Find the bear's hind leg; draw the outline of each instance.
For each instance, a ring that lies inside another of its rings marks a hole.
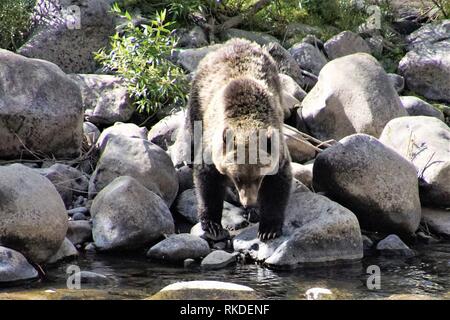
[[[284,219],[284,215],[291,191],[292,177],[289,163],[282,168],[281,167],[277,174],[265,176],[260,189],[258,197],[260,216],[260,221],[258,233],[258,238],[263,241],[273,239],[281,236]]]
[[[196,187],[196,191],[198,206],[198,214],[202,229],[215,237],[221,237],[225,235],[225,231],[221,224],[225,189],[224,182],[224,176],[219,173],[213,165],[199,165],[194,167],[194,182]]]

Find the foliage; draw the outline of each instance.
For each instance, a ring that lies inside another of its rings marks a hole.
[[[128,85],[128,90],[134,101],[138,111],[147,113],[151,115],[160,110],[166,111],[168,107],[176,108],[184,106],[188,89],[188,83],[183,71],[169,60],[176,40],[172,35],[170,28],[173,22],[166,22],[166,11],[158,12],[149,25],[142,25],[137,27],[133,24],[131,15],[127,11],[123,12],[116,3],[113,7],[113,12],[129,21],[123,33],[112,36],[110,41],[111,49],[108,53],[104,48],[96,54],[96,59],[102,63],[105,69],[114,71],[125,80]]]
[[[431,0],[431,1],[436,9],[438,10],[438,14],[437,17],[439,18],[446,19],[450,18],[450,0]]]
[[[35,0],[0,0],[0,48],[15,50],[22,44],[31,27],[31,16]]]

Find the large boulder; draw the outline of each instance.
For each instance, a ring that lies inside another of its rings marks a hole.
[[[419,196],[419,187],[415,168],[412,164],[392,149],[384,145],[377,139],[368,135],[356,134],[341,140],[336,144],[319,154],[314,163],[313,172],[313,186],[316,191],[322,191],[352,211],[356,214],[363,228],[375,231],[386,232],[398,232],[404,234],[413,234],[419,226],[421,215],[421,206]]]
[[[70,77],[77,83],[80,88],[86,117],[91,122],[97,125],[111,125],[117,122],[124,122],[130,119],[134,111],[130,97],[126,85],[122,79],[116,76],[110,75],[84,74],[71,74]]]
[[[38,272],[30,265],[25,257],[20,253],[14,250],[0,246],[0,286],[5,283],[21,281],[34,279],[38,277]]]
[[[20,158],[38,155],[44,155],[48,157],[67,158],[79,156],[83,134],[83,111],[80,90],[76,84],[54,64],[46,61],[26,58],[6,50],[0,49],[0,134],[1,138],[0,147],[0,158]]]
[[[368,54],[358,53],[331,61],[321,71],[317,85],[311,90],[302,103],[302,116],[311,133],[316,137],[322,140],[336,139],[337,140],[354,133],[364,133],[379,137],[384,127],[391,119],[408,115],[402,106],[399,96],[389,81],[387,74],[377,60]]]
[[[115,27],[113,15],[109,13],[110,9],[110,4],[104,0],[58,0],[51,15],[46,17],[50,20],[37,30],[34,33],[31,37],[18,51],[22,55],[29,57],[42,59],[50,61],[56,64],[66,73],[92,73],[98,68],[94,58],[93,52],[108,46],[109,42],[109,37],[115,33]],[[44,0],[39,0],[37,4],[37,9],[51,4]],[[71,12],[71,6],[77,6],[78,12]]]
[[[140,127],[133,123],[128,123],[116,122],[114,125],[104,129],[98,138],[96,144],[97,149],[101,153],[104,149],[108,141],[112,136],[119,135],[124,137],[133,138],[147,139],[148,129],[145,127]]]
[[[273,240],[262,242],[257,237],[258,225],[250,226],[233,239],[234,250],[250,255],[254,260],[263,262],[270,267],[277,268],[295,267],[299,264],[310,263],[319,263],[356,260],[363,257],[363,247],[360,228],[358,221],[354,214],[347,209],[323,196],[310,192],[295,191],[291,196],[286,210],[282,236]]]
[[[157,293],[149,298],[152,300],[253,300],[257,297],[254,290],[246,286],[230,283],[215,281],[191,281],[187,282],[178,282],[167,286]]]
[[[89,189],[89,194],[93,196],[116,178],[120,176],[130,176],[136,179],[146,187],[158,195],[170,206],[176,197],[178,189],[178,182],[177,175],[170,158],[165,151],[156,145],[146,140],[138,138],[130,138],[119,135],[114,135],[109,139],[101,155],[96,168],[91,177]]]
[[[20,252],[35,263],[43,263],[58,251],[64,239],[68,227],[67,216],[64,204],[56,189],[50,181],[33,170],[18,164],[0,167],[0,244]]]
[[[450,77],[450,40],[424,46],[419,46],[413,50],[408,52],[405,56],[399,63],[399,73],[404,76],[407,88],[429,99],[434,100],[442,101],[450,103]]]
[[[143,186],[140,182],[131,177],[125,176],[116,179],[100,192],[93,201],[91,209],[91,213],[93,220],[93,237],[96,247],[100,250],[126,250],[143,248],[167,234],[172,234],[174,231],[174,224],[172,216],[169,209],[164,201],[157,195]]]
[[[429,47],[439,42],[448,40],[450,37],[450,20],[447,19],[440,22],[429,24],[425,24],[419,29],[410,34],[406,39],[407,41],[408,50],[413,50],[422,47]]]
[[[320,50],[320,49],[310,43],[300,42],[291,47],[289,51],[293,57],[298,63],[300,67],[304,70],[311,72],[316,75],[318,75],[323,67],[325,66],[328,61],[324,54]]]
[[[207,256],[210,252],[210,248],[208,242],[202,238],[189,234],[175,234],[160,242],[155,245],[148,250],[147,255],[148,258],[176,263],[182,262],[187,259],[198,259]]]
[[[152,127],[148,133],[148,140],[165,150],[175,142],[178,129],[183,127],[186,116],[186,112],[183,110],[168,116],[162,119]]]
[[[260,45],[264,45],[268,44],[272,42],[279,42],[279,40],[273,36],[270,35],[266,33],[252,31],[248,31],[234,28],[230,28],[226,30],[225,30],[220,34],[221,38],[225,41],[229,40],[233,38],[241,38],[249,40],[249,41],[258,43]]]
[[[357,53],[366,53],[371,54],[371,49],[367,43],[362,37],[355,33],[350,31],[344,31],[328,40],[324,45],[325,50],[330,60]]]
[[[436,117],[442,121],[446,120],[445,119],[443,112],[435,108],[430,104],[423,100],[414,96],[402,96],[400,98],[403,106],[406,110],[410,116],[425,116]]]
[[[443,207],[450,206],[450,128],[442,121],[433,117],[417,116],[413,117],[404,117],[395,119],[388,123],[379,140],[392,148],[409,160],[416,166],[417,174],[422,181],[421,185],[420,194],[422,203],[427,205]]]

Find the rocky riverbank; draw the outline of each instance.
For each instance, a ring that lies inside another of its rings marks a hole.
[[[397,74],[387,73],[374,56],[373,42],[381,35],[345,31],[324,42],[312,34],[287,48],[271,36],[231,28],[223,38],[244,37],[265,46],[278,64],[282,86],[286,124],[285,137],[293,160],[294,186],[291,191],[282,237],[264,242],[257,239],[258,214],[242,209],[233,189],[228,189],[222,222],[230,238],[215,238],[203,233],[198,223],[191,168],[184,163],[185,140],[183,134],[184,111],[179,111],[150,125],[142,125],[141,117],[134,112],[132,102],[121,79],[114,75],[94,73],[90,56],[84,52],[99,50],[105,35],[90,32],[96,25],[113,32],[113,19],[107,18],[108,1],[88,1],[82,12],[88,22],[74,35],[54,23],[35,33],[17,54],[0,48],[0,283],[9,285],[42,277],[47,267],[68,259],[75,259],[80,252],[120,255],[125,252],[147,257],[150,261],[185,268],[196,266],[207,269],[217,269],[257,261],[263,268],[292,269],[303,265],[349,263],[374,255],[411,257],[416,253],[407,246],[419,242],[432,244],[450,237],[450,20],[420,26],[414,31],[403,35],[409,50],[399,64]],[[197,26],[196,31],[185,34],[184,45],[172,58],[189,73],[193,73],[202,57],[222,45],[209,43]],[[155,298],[179,298],[174,290],[201,291],[218,297],[253,298],[252,289],[208,282],[178,285],[161,291]],[[57,37],[58,46],[44,45],[39,39],[51,39],[50,34]],[[71,47],[72,42],[87,36],[86,46]],[[84,274],[83,278],[92,280],[92,275]],[[224,290],[232,295],[220,295]]]

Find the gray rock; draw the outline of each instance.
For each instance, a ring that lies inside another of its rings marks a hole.
[[[156,145],[147,140],[136,138],[130,138],[118,135],[115,135],[110,138],[106,144],[98,162],[95,170],[91,177],[89,191],[90,196],[100,191],[116,178],[120,176],[130,176],[136,179],[148,189],[160,196],[169,206],[173,203],[178,191],[178,181],[176,172],[170,159],[166,152]]]
[[[280,72],[289,76],[297,82],[300,86],[302,88],[306,90],[314,86],[317,80],[306,76],[300,67],[297,62],[288,51],[281,46],[278,42],[271,42],[263,47],[268,51],[275,61]]]
[[[90,222],[82,220],[77,220],[79,221],[69,221],[68,224],[68,228],[66,237],[71,241],[73,245],[79,245],[92,241],[92,226]]]
[[[450,78],[450,40],[446,40],[429,46],[422,46],[408,52],[405,56],[399,63],[398,69],[400,74],[404,76],[407,88],[431,100],[436,100],[450,103],[450,81],[447,80]]]
[[[296,60],[299,65],[301,69],[311,72],[317,76],[320,72],[320,71],[325,65],[328,61],[324,54],[315,46],[308,43],[301,42],[296,44],[289,49],[289,51],[294,59]]]
[[[176,208],[178,212],[190,222],[190,223],[195,224],[199,222],[197,211],[197,199],[195,193],[195,189],[189,189],[180,194],[177,200]],[[248,224],[244,217],[244,210],[224,201],[224,207],[222,213],[222,226],[229,230],[238,230],[243,228],[247,226]]]
[[[315,191],[323,191],[341,204],[353,211],[364,229],[382,232],[398,232],[406,234],[413,234],[419,226],[421,215],[421,208],[416,170],[412,164],[392,149],[384,145],[377,139],[368,135],[356,134],[343,139],[336,144],[319,154],[314,163],[313,174],[313,183]]]
[[[403,77],[399,75],[392,73],[388,73],[389,81],[390,81],[397,92],[397,93],[401,93],[404,89],[405,85],[405,81]]]
[[[313,166],[311,165],[303,165],[298,163],[292,162],[291,161],[292,174],[294,178],[298,180],[302,183],[307,187],[310,188],[312,187],[313,175]]]
[[[0,285],[5,283],[12,282],[34,279],[38,277],[38,272],[30,265],[25,257],[20,253],[14,250],[4,247],[0,246]]]
[[[178,193],[180,194],[186,190],[194,188],[193,175],[193,169],[188,166],[184,166],[178,169],[177,168],[177,173],[179,184],[179,188]]]
[[[88,220],[88,219],[85,214],[81,213],[82,212],[79,212],[75,213],[72,217],[73,221]]]
[[[215,281],[190,281],[186,282],[178,282],[165,287],[160,291],[148,299],[155,300],[255,300],[256,296],[254,290],[246,286],[231,283]]]
[[[251,226],[243,230],[233,241],[234,249],[248,255],[258,261],[263,261],[267,265],[278,268],[293,267],[303,263],[321,263],[335,261],[344,261],[361,259],[363,255],[363,247],[360,228],[358,221],[354,214],[347,209],[323,196],[310,192],[297,192],[291,195],[288,206],[286,210],[282,236],[273,240],[262,242],[257,237],[258,225]]]
[[[189,234],[177,234],[169,237],[150,248],[147,254],[148,258],[173,262],[181,262],[187,259],[196,259],[207,256],[211,252],[207,241],[199,237]]]
[[[308,142],[295,130],[291,126],[284,124],[283,127],[283,132],[286,143],[290,154],[292,159],[292,161],[302,163],[300,162],[305,162],[314,158],[316,154],[315,148]]]
[[[433,117],[417,116],[412,117],[404,117],[392,120],[386,126],[380,138],[381,142],[390,147],[414,164],[418,175],[422,179],[420,193],[422,204],[439,207],[450,206],[450,171],[450,128],[443,122]]]
[[[289,119],[294,109],[300,107],[300,101],[298,100],[293,96],[289,93],[283,90],[282,89],[281,95],[282,93],[282,98],[281,96],[282,101],[281,108],[283,109],[284,115],[284,119]]]
[[[76,207],[78,208],[74,208],[67,211],[68,215],[72,217],[73,216],[76,214],[89,215],[89,209],[85,207]]]
[[[45,25],[37,30],[23,46],[17,51],[22,55],[29,57],[42,59],[50,61],[58,65],[65,73],[93,73],[97,68],[97,64],[92,53],[97,51],[102,48],[107,47],[109,43],[109,37],[115,33],[115,29],[113,15],[109,13],[110,9],[110,4],[103,0],[60,0],[59,3],[63,10],[59,9],[52,16],[48,17],[50,21]],[[73,14],[68,10],[71,5],[77,5],[80,9],[80,19],[74,24],[70,23],[73,21]]]
[[[379,242],[376,247],[376,249],[380,254],[388,256],[400,256],[411,257],[415,255],[414,251],[409,248],[397,235],[392,234],[387,237]]]
[[[350,31],[344,31],[328,40],[324,45],[328,58],[332,60],[338,58],[349,55],[361,52],[371,54],[371,49],[362,37],[355,33]]]
[[[201,263],[201,267],[207,269],[220,269],[228,266],[236,262],[236,254],[231,254],[222,250],[217,250],[213,251],[204,258]]]
[[[286,92],[290,95],[292,96],[300,102],[305,98],[307,94],[292,77],[289,76],[282,73],[280,73],[279,76],[282,90]]]
[[[0,166],[0,196],[1,200],[0,221],[0,243],[22,253],[33,262],[42,263],[56,253],[64,239],[68,227],[67,222],[67,215],[63,201],[55,188],[49,180],[30,169],[20,164],[15,164],[8,166]]]
[[[214,242],[221,242],[224,240],[228,239],[230,236],[230,234],[228,230],[224,229],[224,232],[216,236],[213,235],[203,230],[200,223],[198,223],[192,227],[190,231],[190,234],[201,238],[206,240],[210,240]]]
[[[229,40],[233,38],[241,38],[246,39],[250,41],[255,42],[262,46],[268,44],[272,42],[277,42],[278,44],[279,40],[278,39],[268,34],[260,32],[250,31],[243,30],[234,28],[230,28],[221,33],[221,38],[225,41]]]
[[[183,127],[185,118],[187,113],[183,110],[171,115],[166,117],[161,120],[152,127],[147,136],[148,140],[165,150],[175,142],[176,136],[178,129]]]
[[[119,249],[124,250],[143,248],[167,234],[172,234],[174,231],[174,222],[169,209],[164,201],[154,193],[146,188],[137,180],[128,176],[123,176],[117,178],[99,193],[94,200],[91,209],[91,213],[93,220],[93,237],[96,247],[101,250],[114,250]]]
[[[116,135],[122,136],[128,138],[137,138],[146,140],[147,138],[148,132],[147,128],[143,127],[139,127],[135,124],[129,123],[116,122],[114,125],[103,130],[101,134],[97,140],[96,146],[100,153],[102,153],[109,139],[113,136],[118,136]]]
[[[200,48],[180,50],[178,56],[177,63],[183,67],[183,68],[189,72],[195,72],[200,61],[209,53],[214,51],[218,49],[223,45],[217,44],[209,46]]]
[[[373,36],[365,40],[369,47],[372,54],[377,57],[382,55],[384,47],[384,40],[383,36],[379,35],[373,35]]]
[[[196,260],[192,259],[189,258],[189,259],[184,260],[183,263],[184,268],[190,268],[195,266],[196,264]]]
[[[425,47],[430,47],[439,42],[443,41],[447,41],[450,37],[450,20],[445,20],[436,23],[424,24],[421,28],[410,34],[406,39],[408,44],[408,50],[414,50],[418,48]]]
[[[408,115],[402,106],[399,96],[389,81],[387,74],[375,58],[366,54],[359,53],[334,60],[327,64],[320,73],[318,83],[308,94],[302,103],[302,116],[312,134],[322,140],[339,139],[355,133],[364,133],[379,137],[384,127],[391,119]]]
[[[78,256],[78,252],[73,243],[67,238],[65,238],[59,249],[56,253],[56,254],[51,257],[48,261],[49,265],[60,261]]]
[[[48,168],[39,169],[35,169],[38,173],[50,180],[62,198],[67,209],[71,206],[74,199],[75,198],[80,195],[87,195],[88,191],[89,183],[89,178],[83,173],[77,169],[67,165],[63,164],[57,163]]]
[[[117,122],[124,122],[130,119],[134,111],[127,87],[123,80],[117,76],[109,75],[87,74],[71,74],[70,77],[77,83],[80,88],[86,117],[89,121],[97,125],[111,125]]]
[[[446,237],[450,237],[450,211],[442,209],[428,208],[422,207],[422,220],[430,229],[432,231],[437,234],[442,235]]]
[[[196,48],[203,47],[208,45],[207,35],[206,34],[202,28],[198,26],[194,26],[190,31],[184,30],[181,35],[176,35],[180,37],[179,38],[175,46],[177,47],[184,48]]]
[[[363,247],[364,251],[371,250],[374,244],[372,240],[367,236],[366,235],[362,235],[363,245]]]
[[[402,96],[400,98],[403,106],[406,110],[410,116],[428,116],[437,118],[442,121],[446,120],[445,119],[443,112],[435,108],[430,104],[421,99],[414,96]]]
[[[97,126],[90,122],[84,122],[83,124],[83,128],[84,136],[85,136],[87,140],[88,146],[92,146],[95,145],[101,133]]]
[[[40,157],[44,155],[50,158],[72,158],[80,155],[83,133],[82,129],[83,113],[80,90],[74,82],[55,65],[46,61],[26,58],[6,50],[0,49],[0,83],[3,91],[0,97],[0,136],[2,137],[0,145],[0,159],[11,158],[16,159],[33,156],[37,153]]]

